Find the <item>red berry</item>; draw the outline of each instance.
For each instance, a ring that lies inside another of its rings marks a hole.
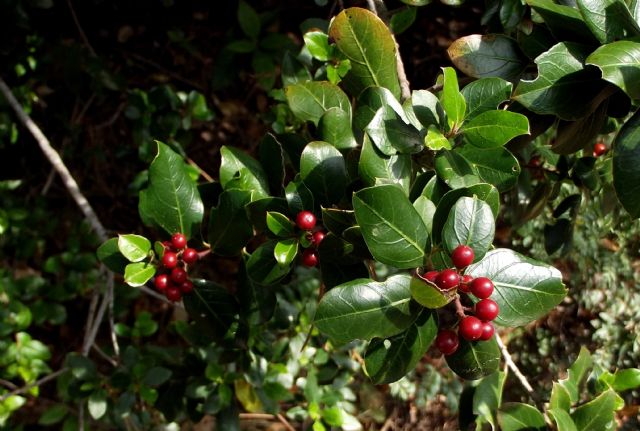
[[[165,252],[168,251],[174,252],[176,251],[172,245],[171,241],[163,241],[162,244],[165,250]]]
[[[155,286],[157,290],[162,291],[166,290],[169,284],[169,278],[167,274],[160,274],[155,277],[154,282],[154,286]]]
[[[187,248],[183,251],[182,258],[183,262],[187,264],[191,264],[195,263],[198,259],[199,258],[198,253],[195,249],[191,248]]]
[[[474,341],[479,339],[482,334],[483,322],[476,317],[472,316],[464,317],[460,323],[458,331],[460,336],[469,341]]]
[[[178,261],[177,256],[174,252],[166,251],[165,252],[162,258],[162,262],[165,267],[166,268],[170,269],[176,267]]]
[[[452,269],[446,269],[441,271],[437,277],[435,281],[436,284],[440,289],[445,290],[453,289],[459,285],[460,277],[456,271]]]
[[[462,276],[462,278],[458,287],[459,290],[465,293],[469,293],[470,289],[470,284],[473,280],[473,276],[467,274]]]
[[[461,269],[466,267],[472,263],[475,257],[474,252],[472,248],[466,245],[460,245],[453,250],[451,257],[453,263],[456,268]]]
[[[489,298],[493,292],[494,288],[494,284],[489,278],[485,277],[478,277],[473,280],[470,285],[470,290],[473,295],[480,299]]]
[[[182,296],[181,292],[179,288],[175,286],[171,286],[165,291],[165,295],[170,301],[175,302],[180,301],[180,300]]]
[[[432,283],[436,283],[436,280],[440,272],[436,270],[432,270],[434,271],[429,271],[421,277]]]
[[[187,240],[185,235],[181,233],[177,233],[172,236],[171,242],[173,246],[174,247],[179,250],[184,248],[187,244]]]
[[[185,294],[190,293],[193,289],[193,283],[189,280],[185,280],[184,282],[180,284],[180,288],[181,292]]]
[[[494,301],[490,299],[483,299],[475,304],[475,316],[484,321],[492,321],[498,316],[499,312],[499,308],[498,304]]]
[[[436,338],[435,343],[436,347],[445,355],[449,355],[455,352],[459,345],[459,340],[457,335],[454,331],[450,330],[440,330]]]
[[[606,153],[607,149],[606,145],[602,142],[597,142],[594,146],[593,155],[594,157],[598,157]]]
[[[325,233],[322,231],[318,231],[314,233],[313,234],[311,238],[311,243],[316,247],[320,246],[319,245],[325,237]]]
[[[170,276],[171,280],[175,283],[179,285],[180,284],[187,280],[187,274],[186,272],[183,268],[177,267],[173,269],[172,270]]]
[[[311,267],[315,267],[318,263],[318,256],[315,250],[311,249],[305,249],[302,256],[302,262],[304,266]]]
[[[308,211],[302,211],[297,214],[296,223],[299,228],[303,230],[310,230],[314,228],[316,224],[316,218],[312,212]]]
[[[529,162],[529,165],[533,167],[540,167],[542,164],[541,158],[539,156],[535,156],[531,158]]]
[[[487,341],[491,339],[494,335],[495,331],[495,329],[492,323],[490,322],[483,322],[482,327],[482,333],[479,339],[479,340],[483,341]]]

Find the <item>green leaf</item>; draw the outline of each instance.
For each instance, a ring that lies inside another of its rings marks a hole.
[[[326,33],[319,31],[309,31],[304,34],[303,37],[305,45],[312,57],[320,61],[329,61],[331,54],[331,49],[329,43],[328,36]]]
[[[260,163],[268,179],[270,189],[278,196],[284,188],[284,181],[286,174],[286,154],[282,144],[273,134],[267,133],[260,142],[258,149]]]
[[[268,321],[273,317],[276,306],[277,299],[273,290],[267,289],[253,282],[248,276],[246,270],[246,254],[241,261],[237,276],[238,280],[236,297],[237,295],[241,315],[248,325],[259,325]]]
[[[98,420],[106,414],[108,405],[107,400],[107,392],[103,389],[98,389],[91,394],[87,401],[88,409],[89,413],[94,420]]]
[[[560,409],[569,412],[571,405],[571,397],[564,385],[558,382],[553,382],[552,390],[551,392],[549,404],[549,409]]]
[[[349,114],[340,108],[330,108],[321,116],[318,126],[318,133],[322,140],[331,144],[336,148],[340,150],[348,150],[358,146],[351,127],[351,118]]]
[[[640,166],[640,109],[630,118],[626,122],[619,131],[615,139],[613,147],[613,181],[617,197],[622,205],[629,214],[634,218],[640,217],[640,169],[637,168]]]
[[[96,377],[96,367],[95,363],[86,357],[74,352],[67,355],[65,362],[66,366],[70,369],[73,376],[74,377],[79,380],[86,381],[91,380]]]
[[[543,18],[545,23],[555,38],[562,41],[574,41],[592,44],[597,44],[597,40],[592,34],[589,28],[585,23],[579,11],[575,8],[556,3],[552,0],[527,0],[526,3]]]
[[[477,116],[485,112],[498,109],[502,103],[510,99],[513,84],[501,78],[493,77],[495,78],[483,78],[472,82],[464,87],[461,91],[466,101],[467,107],[467,113],[464,121],[470,121]]]
[[[451,210],[442,231],[442,239],[445,250],[451,255],[454,249],[460,245],[466,245],[470,247],[474,250],[476,263],[484,256],[491,246],[493,242],[495,231],[495,223],[491,209],[488,204],[474,197],[461,197]]]
[[[270,231],[277,236],[282,237],[286,237],[290,236],[294,234],[294,225],[292,221],[285,215],[279,212],[267,211],[266,218],[266,223]]]
[[[447,52],[454,65],[464,73],[475,78],[496,77],[511,81],[516,80],[526,66],[527,62],[514,39],[500,34],[490,34],[486,35],[474,34],[457,39],[448,47]]]
[[[159,386],[168,381],[172,374],[172,371],[166,368],[158,366],[156,366],[149,369],[146,373],[143,380],[143,385],[154,387]]]
[[[291,86],[290,85],[312,80],[311,75],[304,65],[294,57],[293,57],[288,50],[284,55],[281,66],[282,70],[281,75],[283,87]]]
[[[413,205],[416,210],[420,215],[429,233],[432,231],[433,219],[436,209],[435,204],[425,196],[420,196],[414,201]]]
[[[322,223],[327,230],[337,236],[341,236],[345,230],[356,225],[356,219],[353,211],[329,208],[322,208]]]
[[[220,183],[224,190],[237,189],[248,191],[253,191],[253,200],[269,197],[269,185],[267,177],[260,163],[238,148],[222,146],[220,150],[221,158],[221,164],[219,173]]]
[[[223,336],[234,321],[238,308],[236,300],[225,288],[207,280],[199,279],[192,279],[194,286],[192,293],[183,297],[184,306],[190,318],[194,320],[200,332],[211,335]]]
[[[382,154],[371,142],[369,138],[365,135],[360,154],[358,166],[358,173],[365,186],[373,186],[382,182],[393,184],[398,184],[408,195],[411,177],[411,156],[407,154],[396,154],[389,156]]]
[[[126,283],[133,287],[137,287],[145,285],[156,273],[156,267],[150,263],[142,262],[128,264],[125,268],[124,275],[124,279]]]
[[[502,431],[543,431],[547,429],[544,416],[538,409],[527,404],[512,402],[502,403],[498,412],[498,423]]]
[[[56,404],[43,412],[38,421],[38,424],[44,426],[50,426],[62,421],[68,412],[68,407],[63,404]]]
[[[389,106],[379,108],[370,122],[364,129],[371,140],[382,153],[388,156],[394,155],[397,152],[408,154],[420,152],[423,148],[422,140],[417,129],[411,125],[404,122]]]
[[[574,404],[578,402],[580,398],[580,389],[593,365],[593,361],[589,351],[583,346],[580,351],[578,357],[568,370],[568,376],[566,379],[560,380],[560,384],[566,389],[570,397],[571,402]]]
[[[189,239],[193,233],[198,231],[204,215],[204,208],[195,183],[190,177],[186,169],[183,159],[166,145],[156,140],[158,152],[149,169],[149,187],[140,192],[139,212],[143,219],[152,221],[170,234],[181,232]]]
[[[443,70],[443,89],[440,98],[441,103],[447,116],[447,120],[449,129],[453,130],[460,126],[464,120],[466,109],[466,102],[463,95],[460,92],[456,73],[454,69],[450,67],[446,67],[441,69]]]
[[[142,236],[132,234],[118,235],[118,248],[122,255],[131,262],[138,262],[143,260],[148,257],[151,250],[151,242],[146,238]]]
[[[301,211],[306,210],[311,210],[315,207],[313,194],[297,175],[294,180],[289,183],[285,188],[285,196],[289,209],[292,214],[297,214]]]
[[[506,379],[506,373],[499,371],[482,379],[476,387],[474,394],[472,407],[473,413],[491,424],[495,429],[496,423],[495,417],[501,404],[503,390]]]
[[[501,193],[509,190],[516,185],[520,174],[520,166],[517,159],[506,148],[481,149],[468,145],[462,147],[456,148],[455,152],[467,161],[481,181],[487,183],[494,185]]]
[[[550,150],[557,154],[572,154],[578,151],[594,141],[601,132],[607,118],[606,111],[608,103],[602,103],[594,112],[576,121],[566,121],[560,120],[557,125],[557,132]]]
[[[614,390],[607,390],[591,401],[578,407],[571,413],[571,417],[576,426],[577,430],[582,431],[600,431],[615,428],[615,411],[625,404],[624,402]]]
[[[617,86],[633,99],[640,99],[640,42],[632,41],[618,41],[605,45],[601,46],[589,55],[586,59],[586,64],[593,65],[599,68],[602,74],[603,79]]]
[[[368,279],[358,279],[335,287],[327,292],[319,302],[314,321],[318,329],[328,336],[338,344],[343,344],[356,339],[369,340],[375,337],[382,338],[390,337],[407,329],[415,320],[416,316],[411,305],[410,283],[411,277],[407,275],[395,275],[382,282],[378,282]]]
[[[365,129],[380,108],[385,108],[385,119],[390,120],[399,118],[405,123],[409,123],[409,119],[403,107],[392,93],[388,89],[381,87],[368,87],[359,95],[357,103],[358,108],[355,115],[354,122],[357,129]]]
[[[412,370],[424,355],[436,336],[438,331],[436,313],[424,310],[407,330],[386,340],[380,339],[374,339],[367,348],[365,355],[365,366],[366,374],[370,377],[374,384],[386,384],[399,380]]]
[[[557,426],[558,431],[578,431],[571,417],[567,411],[559,409],[549,409],[547,412],[554,420]]]
[[[464,379],[469,380],[476,380],[498,371],[500,363],[500,351],[495,337],[488,341],[482,341],[470,342],[461,338],[459,346],[456,352],[446,357],[447,364],[451,370]]]
[[[220,196],[218,206],[210,211],[209,228],[209,234],[208,238],[212,251],[217,254],[224,256],[233,256],[238,255],[249,240],[253,235],[253,230],[247,214],[246,207],[252,200],[252,192],[246,190],[232,189],[223,192]]]
[[[274,248],[274,257],[276,261],[279,265],[289,267],[294,260],[297,254],[298,250],[298,240],[294,238],[278,241]]]
[[[358,224],[362,230],[362,234],[369,250],[376,260],[400,268],[411,268],[422,266],[424,262],[425,252],[428,246],[428,234],[422,219],[401,189],[394,185],[383,185],[362,189],[353,195],[353,206]]]
[[[594,36],[602,43],[609,43],[626,37],[628,32],[630,36],[636,36],[640,35],[640,29],[634,19],[626,4],[620,0],[576,0],[577,6],[583,18],[585,23],[589,28]]]
[[[257,39],[260,33],[261,26],[260,19],[255,9],[248,4],[243,0],[240,0],[238,5],[237,16],[240,27],[245,34],[249,37],[253,39]]]
[[[431,3],[431,0],[400,0],[404,3],[411,6],[423,6],[427,5]]]
[[[610,384],[613,390],[617,392],[621,392],[633,389],[637,389],[640,385],[640,369],[636,368],[626,369],[618,370],[613,374],[613,378]]]
[[[407,30],[415,22],[417,11],[417,9],[413,7],[409,7],[400,10],[400,11],[392,15],[391,20],[390,18],[389,26],[392,32],[397,35]]]
[[[529,134],[529,124],[526,116],[513,112],[501,110],[485,111],[477,116],[470,121],[465,123],[461,131],[464,135],[465,140],[476,147],[487,149],[492,148],[501,147],[517,136]]]
[[[541,317],[561,302],[566,294],[560,271],[551,266],[535,261],[508,249],[496,249],[487,253],[481,261],[468,267],[466,273],[476,277],[482,276],[490,278],[496,286],[492,298],[499,305],[500,313],[495,322],[500,325],[513,327],[522,326]]]
[[[436,128],[441,130],[445,123],[445,113],[440,101],[434,94],[427,90],[414,90],[410,99],[404,102],[404,109],[408,119],[415,117],[415,120],[410,122],[417,128],[420,129],[424,127],[437,126]]]
[[[336,107],[341,109],[351,116],[351,107],[349,99],[345,93],[337,86],[328,82],[310,81],[287,86],[285,89],[285,94],[290,108],[296,117],[304,121],[311,121],[317,125],[323,115],[328,109]]]
[[[275,248],[277,243],[274,241],[270,241],[263,244],[252,253],[247,262],[247,272],[251,280],[260,285],[271,285],[276,283],[286,276],[292,267],[280,265],[276,260],[275,255]]]
[[[261,233],[267,230],[268,228],[266,224],[266,215],[268,211],[273,211],[283,213],[289,213],[289,208],[285,198],[270,197],[261,199],[255,200],[245,205],[247,216],[257,233]]]
[[[412,277],[410,285],[411,293],[414,300],[424,307],[431,309],[441,308],[455,299],[456,292],[455,289],[450,291],[442,291],[432,284],[419,277]]]
[[[435,167],[437,175],[441,179],[450,187],[454,189],[471,186],[482,182],[471,165],[466,159],[455,152],[446,150],[437,155],[435,162]]]
[[[353,94],[357,95],[366,88],[371,86],[384,87],[390,90],[396,98],[400,98],[400,90],[395,59],[396,47],[390,32],[386,25],[374,14],[365,9],[357,8],[349,8],[339,13],[331,22],[329,30],[329,35],[335,42],[339,50],[350,60],[352,68],[345,78],[345,84],[352,89]]]
[[[344,158],[340,152],[330,144],[322,141],[313,141],[306,146],[302,153],[300,165],[300,176],[305,185],[311,190],[314,196],[322,205],[327,206],[338,202],[344,194],[347,182],[347,174]]]
[[[120,252],[118,246],[118,238],[111,238],[98,247],[96,254],[99,260],[108,268],[112,271],[119,274],[123,274],[125,267],[128,263],[128,261]]]
[[[450,141],[443,134],[438,128],[437,126],[432,125],[428,127],[426,135],[424,139],[424,143],[426,147],[433,151],[437,151],[442,149],[451,150],[452,148]]]
[[[584,62],[591,49],[587,46],[567,42],[557,44],[549,50],[536,58],[535,62],[538,66],[538,77],[533,80],[521,80],[514,92],[513,99],[532,111],[539,114],[552,114],[566,120],[576,120],[590,113],[602,102],[602,92],[604,85],[596,71],[584,68]]]

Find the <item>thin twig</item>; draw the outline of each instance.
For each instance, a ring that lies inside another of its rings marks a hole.
[[[277,414],[276,416],[277,418],[285,428],[289,431],[295,431],[295,430],[282,414]]]
[[[78,404],[78,430],[83,430],[85,429],[84,424],[84,418],[85,414],[84,403],[83,401],[79,401]]]
[[[4,379],[0,379],[0,385],[4,386],[11,390],[14,390],[18,388],[18,386],[9,381]]]
[[[114,283],[114,276],[112,272],[108,272],[107,277],[107,292],[104,294],[102,302],[99,307],[89,333],[89,337],[85,340],[82,349],[82,355],[86,357],[91,347],[94,342],[101,323],[109,303],[113,299],[109,297],[108,293],[109,287],[108,289],[109,284]]]
[[[118,366],[118,362],[114,359],[108,355],[95,343],[92,345],[92,349],[94,349],[98,355],[111,364],[112,366],[116,367]]]
[[[212,177],[198,165],[195,161],[190,158],[187,157],[186,159],[188,163],[196,169],[197,169],[201,176],[202,176],[209,182],[213,182],[215,181],[213,177]]]
[[[164,296],[149,288],[145,286],[138,287],[142,292],[159,300],[173,306],[174,307],[184,309],[184,306],[180,303],[175,303],[170,301]]]
[[[73,20],[84,43],[94,57],[98,57],[96,53],[89,41],[79,21],[72,4],[70,0],[66,0],[71,13]]]
[[[111,339],[115,357],[118,358],[120,357],[120,350],[115,331],[114,301],[114,286],[113,277],[110,278],[111,282],[107,286],[107,294],[109,298],[108,310],[109,312],[108,316]]]
[[[392,428],[395,429],[394,422],[397,417],[398,413],[398,408],[396,407],[395,406],[391,414],[386,420],[383,425],[383,426],[380,431],[388,431],[392,429]]]
[[[27,392],[33,388],[44,384],[52,380],[54,380],[61,375],[69,370],[66,368],[62,368],[45,376],[42,378],[34,382],[21,387],[14,390],[1,396],[0,397],[0,403],[4,401],[10,397],[15,395],[19,395]]]
[[[528,393],[533,394],[534,390],[526,378],[522,373],[514,362],[511,356],[501,338],[496,333],[495,337],[498,345],[501,351],[507,365],[512,371],[517,378]]]

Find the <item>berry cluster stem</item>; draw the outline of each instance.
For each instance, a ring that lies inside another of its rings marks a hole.
[[[462,304],[460,299],[460,295],[458,294],[457,293],[454,302],[456,310],[456,315],[462,319],[462,318],[466,317],[465,308]]]

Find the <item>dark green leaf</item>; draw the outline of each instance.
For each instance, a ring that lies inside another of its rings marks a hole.
[[[367,135],[365,136],[362,147],[358,167],[358,172],[363,182],[367,186],[373,186],[382,182],[393,184],[398,184],[408,195],[411,176],[411,159],[410,155],[404,154],[396,154],[389,156],[382,154],[371,142]]]
[[[253,7],[248,4],[243,0],[239,1],[237,13],[238,22],[243,32],[249,37],[253,39],[257,39],[260,33],[261,26],[260,19],[257,13]]]
[[[276,283],[286,276],[292,267],[280,265],[275,258],[275,247],[277,243],[273,240],[263,244],[253,252],[247,262],[246,266],[247,272],[252,281],[258,284],[265,285],[271,285]]]
[[[393,185],[383,185],[362,189],[353,195],[353,205],[357,222],[362,230],[362,234],[372,255],[381,262],[400,268],[410,268],[422,266],[429,239],[427,231],[422,219],[401,189]]]
[[[503,389],[507,375],[503,372],[499,371],[482,379],[476,388],[473,399],[473,413],[488,422],[494,427],[496,426],[496,420],[495,418],[497,411],[501,404]]]
[[[369,277],[369,272],[366,266],[362,261],[355,263],[343,263],[334,261],[326,258],[326,255],[323,255],[323,249],[321,245],[320,250],[320,264],[322,276],[322,280],[326,288],[330,289],[334,287],[351,281],[356,279]]]
[[[213,252],[225,256],[229,256],[238,255],[251,237],[253,236],[253,230],[246,211],[245,206],[251,202],[252,192],[247,190],[231,189],[223,192],[220,196],[218,206],[210,211],[209,235],[208,239]]]
[[[465,86],[461,91],[466,101],[467,107],[467,113],[464,121],[469,121],[484,112],[498,109],[501,104],[510,98],[513,84],[501,78],[494,77],[492,78],[485,78],[479,79]]]
[[[281,237],[285,237],[290,236],[294,234],[294,224],[288,217],[281,213],[277,212],[268,211],[266,215],[266,223],[268,228],[271,232],[277,236]]]
[[[287,86],[285,90],[286,97],[290,108],[296,117],[304,121],[311,121],[317,125],[323,115],[328,109],[336,107],[341,109],[351,116],[351,107],[350,102],[346,94],[337,86],[328,82],[309,81]]]
[[[493,110],[491,111],[486,111],[476,116],[470,121],[465,123],[461,131],[464,135],[465,140],[471,144],[477,147],[486,149],[504,146],[509,141],[517,136],[529,134],[529,126],[527,116],[513,112],[501,110]]]
[[[400,11],[392,15],[389,24],[391,31],[396,35],[401,33],[408,29],[415,22],[417,9],[414,7],[409,7],[400,10]]]
[[[536,408],[527,404],[512,402],[502,403],[498,412],[498,422],[502,431],[542,431],[547,430],[544,415]]]
[[[126,283],[133,287],[137,287],[142,286],[154,276],[156,272],[156,267],[150,263],[142,262],[128,264],[125,268],[124,275],[124,279]]]
[[[99,260],[108,268],[112,271],[119,274],[123,274],[125,267],[129,262],[119,251],[118,246],[118,238],[111,238],[105,242],[97,249],[96,253]]]
[[[452,208],[442,230],[442,239],[445,250],[450,254],[460,245],[466,245],[470,247],[474,250],[476,262],[480,260],[490,248],[493,242],[495,231],[495,223],[492,211],[488,204],[474,197],[461,197]]]
[[[338,344],[343,344],[356,339],[368,340],[375,337],[386,338],[397,334],[408,328],[416,320],[416,314],[412,312],[410,286],[411,277],[407,275],[397,275],[391,277],[384,282],[378,282],[368,279],[358,279],[333,288],[325,294],[318,305],[314,321],[319,330],[330,337]]]
[[[62,421],[69,411],[67,406],[63,404],[55,404],[42,413],[38,421],[38,425],[47,426],[53,425]]]
[[[549,416],[554,419],[557,426],[558,431],[578,431],[571,417],[567,411],[559,409],[549,409],[548,412]]]
[[[496,286],[492,298],[499,305],[500,313],[495,322],[500,325],[513,327],[522,326],[541,317],[562,301],[566,293],[561,273],[555,268],[528,258],[508,249],[496,249],[487,253],[481,261],[467,268],[466,273],[476,277],[482,276],[490,278]]]
[[[576,152],[595,140],[598,134],[599,135],[606,120],[606,113],[607,103],[602,103],[594,112],[576,121],[559,121],[555,139],[551,148],[555,153],[568,155]]]
[[[95,363],[86,357],[81,355],[78,353],[70,353],[66,358],[65,364],[71,371],[74,377],[79,380],[86,381],[91,380],[96,377],[96,367]]]
[[[468,145],[455,149],[455,152],[465,158],[482,182],[488,183],[493,185],[501,192],[507,191],[516,185],[520,172],[520,166],[516,158],[509,151],[504,148],[486,149],[481,149]]]
[[[237,293],[238,301],[241,312],[242,319],[246,321],[248,325],[259,325],[270,320],[274,313],[276,306],[276,297],[274,291],[252,282],[246,272],[246,256],[243,256],[240,267],[238,271],[238,284]]]
[[[351,118],[349,114],[340,108],[329,108],[321,117],[318,126],[319,135],[322,140],[331,144],[339,150],[348,150],[358,146],[351,127]]]
[[[207,280],[199,279],[192,279],[194,286],[192,293],[183,297],[184,306],[191,319],[195,321],[201,331],[203,331],[207,334],[222,336],[233,322],[238,308],[236,300],[225,288]]]
[[[268,229],[266,223],[266,217],[267,211],[273,211],[283,213],[289,213],[289,208],[286,199],[282,198],[269,197],[261,199],[255,200],[245,205],[245,209],[247,213],[247,216],[254,228],[259,233]]]
[[[558,220],[553,224],[547,224],[544,228],[544,244],[545,250],[549,256],[562,248],[563,250],[562,255],[571,247],[573,235],[573,224],[571,220],[563,218]]]
[[[149,369],[146,373],[143,380],[143,384],[147,386],[159,386],[168,381],[172,374],[172,371],[163,367],[157,366]]]
[[[444,110],[439,100],[434,94],[427,90],[414,90],[411,97],[404,104],[404,109],[408,119],[416,128],[420,129],[424,127],[434,126],[438,126],[439,129],[443,128],[446,119]],[[412,120],[413,116],[416,118]]]
[[[481,35],[477,34],[463,37],[454,41],[446,51],[456,67],[466,74],[475,78],[496,77],[512,81],[516,79],[524,69],[527,63],[523,57],[516,41],[506,36],[498,34]]]
[[[289,268],[291,264],[294,260],[297,254],[298,250],[298,243],[297,239],[293,238],[278,241],[274,248],[274,257],[277,263],[282,266]]]
[[[298,175],[296,178],[287,185],[285,189],[285,196],[289,209],[292,214],[297,214],[304,210],[312,210],[314,207],[314,196],[306,185],[300,179]]]
[[[379,108],[370,122],[364,129],[371,140],[382,153],[388,156],[393,155],[398,152],[407,154],[421,152],[424,146],[418,130],[411,125],[404,122],[398,114],[388,106]]]
[[[640,35],[640,29],[634,19],[626,5],[622,0],[576,0],[577,6],[586,24],[597,39],[602,43],[609,43],[624,38],[628,34],[634,36]]]
[[[163,143],[156,141],[158,152],[149,169],[149,187],[140,192],[139,211],[143,219],[151,221],[163,228],[169,235],[181,231],[188,239],[198,230],[204,215],[204,209],[195,183],[189,176],[182,158]]]
[[[589,372],[593,366],[593,360],[588,350],[583,346],[580,350],[578,357],[568,370],[568,376],[566,379],[560,380],[560,384],[565,388],[569,395],[572,403],[574,404],[578,402],[580,398],[581,390],[583,384]]]
[[[432,343],[436,336],[438,330],[437,325],[437,315],[433,312],[424,310],[407,330],[387,340],[375,339],[369,344],[365,354],[365,368],[367,374],[375,384],[385,384],[397,381],[413,369]]]
[[[409,120],[402,105],[398,101],[394,95],[387,89],[382,87],[368,87],[359,95],[357,104],[358,108],[355,116],[354,123],[357,129],[364,129],[371,121],[379,109],[385,107],[385,120],[396,119],[398,116],[404,123],[409,123]]]
[[[622,126],[615,139],[613,149],[613,173],[614,185],[617,196],[622,205],[629,214],[634,218],[640,217],[640,169],[637,168],[640,166],[640,111],[638,111]]]
[[[444,150],[436,158],[435,163],[435,167],[437,175],[441,179],[450,187],[454,189],[468,187],[482,182],[471,165],[466,159],[455,152]]]
[[[148,257],[151,250],[151,242],[143,236],[131,234],[118,236],[118,248],[121,254],[131,262],[138,262],[143,260]]]
[[[272,133],[267,133],[261,141],[258,150],[260,163],[266,174],[271,191],[276,195],[280,195],[284,187],[284,179],[286,174],[285,169],[285,152],[281,144]]]
[[[500,351],[497,343],[495,337],[488,341],[469,342],[461,338],[459,346],[456,352],[446,357],[447,364],[455,373],[464,379],[469,380],[476,380],[498,371],[500,363]]]
[[[404,3],[411,6],[423,6],[427,5],[431,3],[431,0],[400,0]]]
[[[294,57],[293,57],[288,50],[284,55],[281,67],[282,69],[281,75],[283,86],[286,87],[295,84],[312,80],[311,75],[304,65]]]
[[[322,205],[327,206],[338,202],[343,197],[347,182],[347,175],[345,162],[341,153],[334,147],[328,143],[320,141],[315,141],[308,144],[302,153],[300,167],[300,176],[305,185],[312,191],[315,198],[319,200]]]
[[[344,230],[356,225],[356,219],[353,211],[328,208],[322,208],[322,223],[327,230],[337,236],[341,236]]]
[[[618,41],[600,47],[588,56],[586,60],[586,64],[597,66],[601,71],[603,79],[617,86],[633,99],[640,99],[640,42],[632,41]]]
[[[614,390],[607,390],[591,401],[578,407],[571,413],[571,417],[576,426],[579,431],[600,431],[615,428],[615,411],[625,404],[624,402]]]
[[[456,73],[454,69],[450,67],[446,67],[441,69],[443,70],[443,89],[440,97],[440,101],[445,112],[446,113],[448,125],[451,130],[456,129],[461,125],[464,119],[466,111],[466,102],[463,95],[460,92]]]
[[[238,148],[224,146],[220,148],[221,160],[221,165],[219,173],[220,182],[224,190],[237,189],[248,191],[253,191],[253,195],[252,200],[269,197],[269,185],[267,177],[260,163]]]
[[[542,17],[546,25],[557,40],[564,41],[566,40],[596,44],[597,40],[592,34],[588,27],[585,23],[579,11],[575,8],[556,3],[552,0],[527,0],[526,3]]]

